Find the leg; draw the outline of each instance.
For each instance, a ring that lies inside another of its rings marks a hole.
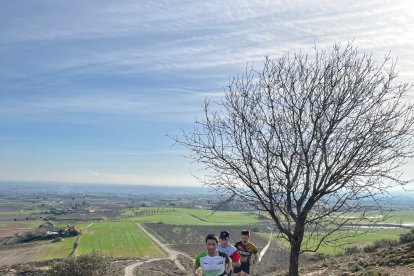
[[[250,267],[249,263],[247,263],[243,265],[239,268],[241,268],[241,272],[240,276],[248,276],[250,271]]]
[[[234,268],[233,269],[233,274],[231,275],[236,276],[241,276],[241,267],[236,267]]]

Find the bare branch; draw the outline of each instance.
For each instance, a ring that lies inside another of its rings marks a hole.
[[[316,247],[312,248],[306,247],[302,251],[317,250],[322,243],[340,241],[340,237],[357,233],[349,230],[350,224],[371,224],[385,218],[365,215],[373,211],[385,214],[379,199],[387,196],[387,190],[392,187],[405,185],[407,181],[402,179],[398,170],[413,153],[413,105],[405,99],[410,86],[405,83],[396,83],[395,62],[387,55],[381,63],[374,61],[371,54],[360,53],[351,43],[344,46],[335,44],[331,52],[316,49],[312,57],[303,53],[287,54],[275,59],[266,57],[261,69],[247,68],[243,75],[231,78],[223,100],[215,104],[206,99],[204,107],[204,118],[197,122],[192,132],[183,133],[176,141],[191,151],[191,158],[205,167],[206,173],[203,183],[269,214],[278,229],[291,244],[291,275],[297,275],[298,257],[304,237],[317,239]],[[351,219],[344,214],[357,211],[360,215]],[[331,237],[346,225],[347,231],[341,230],[339,236]]]

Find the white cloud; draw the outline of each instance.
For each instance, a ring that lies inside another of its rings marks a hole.
[[[398,67],[402,81],[414,82],[414,3],[409,0],[396,1],[376,0],[358,1],[325,0],[307,1],[303,0],[199,1],[186,0],[134,1],[67,1],[42,0],[38,1],[5,1],[0,10],[0,83],[1,123],[10,124],[14,116],[24,123],[13,128],[2,128],[10,133],[0,133],[0,139],[10,144],[10,137],[40,135],[35,121],[46,118],[64,129],[63,120],[74,120],[72,125],[87,122],[96,127],[104,119],[118,117],[104,125],[110,129],[123,121],[133,121],[138,117],[148,124],[140,130],[145,134],[152,126],[149,122],[156,119],[165,123],[162,127],[166,129],[173,123],[188,124],[201,111],[202,99],[206,97],[221,97],[229,76],[242,72],[247,62],[260,65],[264,55],[276,57],[287,51],[311,51],[314,44],[322,48],[330,48],[334,42],[346,42],[352,39],[362,51],[372,51],[379,59],[389,52],[399,58]],[[172,177],[162,170],[153,175],[98,169],[91,164],[90,170],[57,173],[15,170],[13,175],[9,169],[2,177],[23,177],[28,180],[97,181],[127,183],[152,181],[166,183],[193,182],[186,169],[178,169],[182,174]],[[139,151],[108,148],[106,154],[141,156]],[[134,165],[118,162],[114,167],[126,166],[134,172]],[[157,164],[150,164],[145,168],[156,168]],[[28,124],[33,132],[26,131]],[[98,142],[100,137],[90,137]]]
[[[242,66],[248,61],[259,60],[266,54],[277,55],[281,52],[303,48],[307,51],[315,42],[321,46],[331,46],[334,42],[351,40],[355,37],[358,45],[362,48],[383,50],[413,49],[414,21],[413,11],[414,6],[409,0],[392,3],[385,1],[243,1],[227,3],[220,1],[197,2],[187,1],[92,2],[76,5],[72,3],[59,7],[46,3],[56,9],[52,14],[44,9],[35,11],[31,16],[21,17],[13,27],[4,30],[2,39],[8,43],[27,42],[38,40],[54,43],[60,39],[68,40],[70,47],[60,44],[66,53],[60,53],[61,58],[53,60],[39,72],[62,72],[66,75],[77,75],[93,73],[104,74],[133,74],[155,71],[188,70],[201,70],[205,68],[225,66]],[[400,54],[412,61],[414,49]],[[79,39],[88,39],[88,44],[81,43]]]

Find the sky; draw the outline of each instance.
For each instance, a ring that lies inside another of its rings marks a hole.
[[[0,181],[42,181],[125,184],[174,185],[199,185],[193,175],[199,173],[197,166],[185,157],[186,151],[175,144],[167,135],[179,135],[182,130],[190,130],[196,118],[201,117],[202,105],[205,98],[220,99],[230,77],[242,73],[247,64],[260,64],[266,55],[275,58],[285,53],[298,51],[311,52],[313,47],[328,49],[335,43],[345,43],[352,40],[361,51],[371,52],[380,59],[389,52],[398,59],[397,69],[400,73],[400,81],[414,83],[414,2],[410,0],[392,1],[379,0],[273,1],[215,1],[145,1],[104,1],[100,0],[82,1],[31,0],[25,1],[0,1]],[[410,161],[405,170],[414,177],[414,162]]]

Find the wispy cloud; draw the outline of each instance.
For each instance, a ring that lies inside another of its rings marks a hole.
[[[149,144],[152,148],[148,152],[166,152],[169,148],[159,137],[165,135],[166,130],[188,128],[201,111],[202,100],[206,97],[217,99],[222,96],[229,77],[243,71],[247,63],[259,66],[265,54],[275,58],[288,51],[311,51],[314,45],[327,49],[335,42],[353,41],[363,51],[371,51],[380,59],[390,51],[392,56],[397,57],[401,80],[414,82],[414,3],[410,0],[393,1],[381,0],[358,1],[325,0],[307,1],[303,0],[199,1],[182,0],[138,1],[75,1],[31,0],[26,2],[4,1],[0,10],[0,138],[3,142],[0,148],[25,149],[25,154],[0,156],[0,165],[29,163],[34,164],[46,164],[36,149],[61,148],[61,154],[50,154],[49,165],[71,151],[71,160],[85,158],[77,149],[84,150],[93,147],[102,154],[91,153],[87,168],[80,170],[81,175],[76,175],[74,168],[55,168],[56,174],[45,169],[40,176],[28,169],[8,167],[7,175],[38,179],[89,179],[94,181],[117,178],[132,182],[135,177],[135,164],[144,164],[150,155],[141,150]],[[114,171],[93,165],[92,158],[101,159],[104,152],[118,161],[112,164]],[[159,180],[168,181],[168,175],[161,170]],[[162,154],[154,153],[155,159],[162,163]],[[122,163],[132,173],[121,171]],[[156,162],[148,164],[147,171],[150,166],[157,167]],[[140,177],[151,177],[142,171]],[[126,145],[122,147],[117,139]],[[70,147],[76,140],[76,147]]]
[[[102,93],[70,95],[53,96],[53,95],[35,97],[34,102],[32,97],[28,97],[24,102],[17,99],[3,99],[3,106],[0,111],[0,114],[7,115],[11,118],[24,115],[32,116],[38,114],[53,114],[57,113],[62,114],[66,113],[75,114],[106,114],[108,115],[113,114],[137,116],[141,115],[152,116],[149,120],[160,119],[169,121],[172,116],[182,114],[195,114],[200,113],[202,109],[201,105],[202,101],[205,97],[217,97],[217,93],[210,93],[204,92],[198,93],[191,91],[167,90],[153,93],[148,92],[144,93],[128,94],[112,92],[110,93]],[[190,116],[192,120],[194,116]],[[28,119],[36,119],[34,117]]]
[[[31,16],[21,15],[18,20],[14,20],[13,28],[7,27],[10,23],[6,16],[3,35],[2,45],[42,41],[38,47],[52,48],[57,43],[60,47],[47,65],[40,67],[38,73],[59,72],[78,75],[94,73],[103,74],[136,74],[155,71],[186,71],[225,66],[239,66],[248,61],[261,59],[264,54],[277,55],[290,49],[307,48],[316,43],[320,45],[331,46],[333,42],[351,40],[355,37],[358,44],[364,48],[378,48],[385,51],[406,46],[411,43],[413,20],[412,11],[414,6],[409,0],[396,2],[391,5],[386,1],[275,1],[240,1],[231,5],[218,1],[201,2],[185,1],[157,1],[89,3],[80,5],[44,4],[56,9],[54,13],[49,13],[40,5]],[[36,75],[35,68],[29,72]]]

